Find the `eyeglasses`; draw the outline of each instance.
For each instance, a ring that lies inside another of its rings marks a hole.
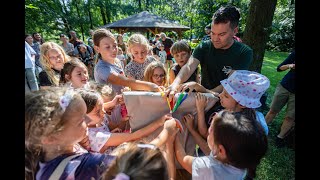
[[[165,76],[165,74],[159,74],[161,75],[155,74],[153,75],[152,76],[152,77],[157,79],[160,78],[164,78]]]
[[[59,56],[52,56],[48,57],[51,61],[55,61],[59,58],[60,59],[62,59],[62,54],[57,55]]]

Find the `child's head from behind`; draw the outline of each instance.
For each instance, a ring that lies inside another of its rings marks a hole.
[[[84,121],[86,110],[86,106],[84,101],[79,94],[78,94],[73,90],[60,87],[51,87],[47,89],[32,92],[25,94],[25,159],[26,173],[26,177],[34,173],[38,163],[39,159],[43,159],[45,154],[45,150],[56,148],[55,150],[64,150],[65,147],[69,147],[81,141],[86,135],[87,131],[87,127]]]
[[[166,162],[160,150],[156,146],[149,144],[127,143],[128,144],[123,144],[119,146],[115,151],[117,152],[117,157],[112,163],[107,171],[102,175],[102,179],[107,180],[111,180],[116,177],[120,179],[120,177],[126,177],[131,180],[150,179],[160,180],[164,180],[168,179],[167,167]]]
[[[60,83],[64,84],[68,82],[70,82],[73,88],[80,88],[87,84],[89,77],[87,68],[83,62],[76,58],[72,58],[71,60],[65,63],[63,68],[61,71],[61,76]]]
[[[109,30],[102,28],[94,31],[93,38],[95,52],[99,53],[99,57],[101,57],[106,60],[109,59],[115,59],[117,54],[117,44],[116,39],[112,33]]]
[[[192,52],[191,49],[190,45],[185,41],[181,40],[182,41],[175,42],[170,49],[170,52],[180,67],[184,66],[188,61],[188,60],[190,57]]]
[[[149,45],[148,41],[145,36],[144,36],[141,34],[134,34],[130,36],[127,43],[128,45],[128,52],[133,56],[133,60],[139,63],[143,63],[145,60],[147,56]]]
[[[151,63],[146,67],[144,74],[144,81],[152,82],[158,85],[159,86],[163,86],[165,85],[167,81],[166,76],[167,78],[167,73],[165,68],[163,64],[164,63],[162,63],[158,61],[155,61]]]
[[[216,155],[219,160],[241,169],[255,169],[258,164],[259,164],[261,159],[266,153],[268,146],[267,138],[262,127],[255,119],[251,119],[243,113],[230,112],[225,110],[222,110],[213,116],[211,124],[209,128],[208,144],[214,155]]]
[[[79,89],[77,90],[82,97],[85,102],[87,109],[86,113],[89,118],[90,118],[91,122],[87,122],[88,126],[93,126],[102,122],[104,118],[105,113],[103,105],[103,100],[100,94],[97,92],[93,90],[87,89]]]
[[[259,73],[251,71],[243,70],[236,70],[226,79],[220,81],[223,88],[223,92],[219,95],[220,99],[221,105],[227,109],[232,109],[239,104],[243,108],[257,108],[261,106],[260,99],[265,92],[269,88],[270,84],[269,79],[265,76]]]

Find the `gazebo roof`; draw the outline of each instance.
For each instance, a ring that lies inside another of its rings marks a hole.
[[[101,26],[105,28],[116,29],[121,30],[119,29],[131,30],[135,29],[136,30],[148,30],[154,32],[152,33],[156,33],[159,31],[169,30],[180,31],[190,30],[190,27],[182,25],[179,24],[171,20],[166,19],[156,15],[152,14],[147,11],[144,11],[139,13],[120,20],[103,26]]]

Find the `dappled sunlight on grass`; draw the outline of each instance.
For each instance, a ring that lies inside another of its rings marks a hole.
[[[269,126],[269,133],[268,137],[269,145],[268,151],[266,155],[262,160],[260,164],[257,169],[257,177],[254,179],[261,180],[272,180],[276,179],[283,180],[289,179],[287,180],[295,179],[295,151],[289,148],[277,148],[274,143],[275,137],[279,132],[285,113],[285,106]],[[266,50],[261,73],[268,77],[270,81],[270,86],[268,90],[268,95],[266,103],[270,107],[274,92],[276,87],[281,80],[288,71],[278,72],[276,70],[277,66],[287,58],[289,54],[288,52],[267,52]]]

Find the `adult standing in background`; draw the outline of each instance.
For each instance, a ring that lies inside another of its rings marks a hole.
[[[170,49],[174,42],[171,38],[167,37],[165,33],[161,32],[163,33],[160,33],[160,35],[161,41],[164,46],[164,50],[166,51],[167,55],[167,59],[166,64],[169,64],[170,68],[173,64],[172,59],[173,58],[170,52]]]
[[[277,86],[272,101],[269,112],[265,115],[266,123],[270,124],[276,116],[281,110],[285,105],[287,105],[286,109],[286,113],[279,133],[276,138],[276,145],[283,148],[285,140],[284,139],[294,127],[295,123],[295,66],[295,51],[293,51],[282,63],[277,66],[277,71],[280,72],[288,70],[287,74],[283,78]]]
[[[35,91],[39,90],[38,83],[35,73],[35,57],[36,53],[30,45],[25,41],[25,92],[34,91]]]
[[[210,40],[211,39],[210,35],[211,31],[211,24],[209,24],[203,29],[205,30],[205,34],[206,34],[202,39],[202,41]]]
[[[64,34],[60,34],[60,39],[62,42],[61,46],[62,46],[65,51],[67,55],[71,56],[75,56],[74,53],[74,46],[73,44],[69,42],[69,38]]]
[[[32,35],[34,42],[32,43],[39,43],[41,46],[45,41],[44,40],[38,32],[34,32]]]

